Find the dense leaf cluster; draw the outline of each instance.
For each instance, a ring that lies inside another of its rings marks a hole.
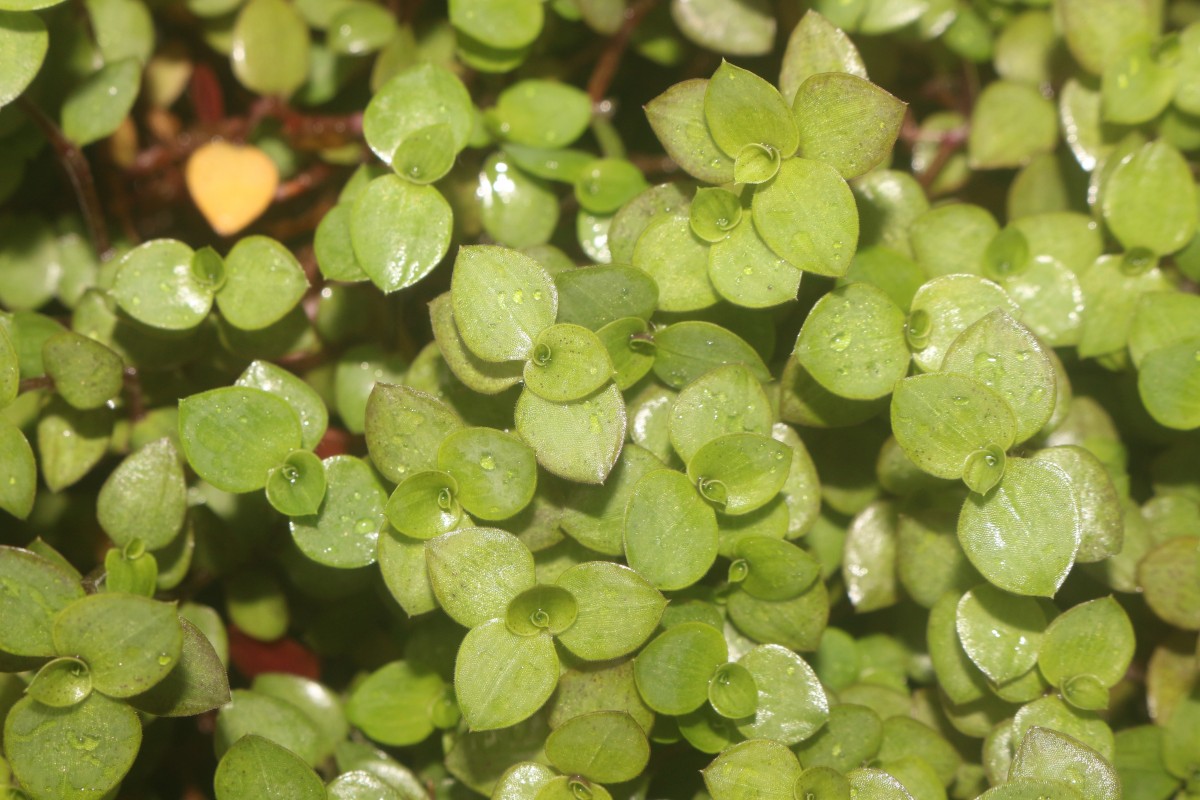
[[[1200,6],[1185,0],[816,0],[804,6],[758,0],[455,0],[426,7],[415,0],[0,0],[0,794],[34,800],[215,795],[218,800],[688,800],[1177,800],[1200,797],[1200,198],[1193,172],[1200,147]],[[48,191],[61,167],[75,195]]]

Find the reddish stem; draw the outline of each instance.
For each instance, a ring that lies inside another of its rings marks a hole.
[[[624,22],[614,35],[610,37],[595,66],[588,83],[587,91],[594,105],[600,104],[606,97],[619,68],[621,61],[636,28],[655,5],[658,0],[639,0],[626,9]]]

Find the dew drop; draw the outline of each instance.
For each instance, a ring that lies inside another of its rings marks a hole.
[[[490,454],[485,454],[480,458],[479,465],[484,471],[491,471],[495,469],[496,463],[495,458]]]
[[[354,529],[357,534],[367,534],[373,532],[377,526],[371,518],[360,518],[355,524]]]
[[[830,340],[830,347],[836,352],[841,352],[846,350],[850,345],[852,341],[852,335],[843,331],[833,335]]]
[[[166,654],[160,654],[157,659],[158,664],[161,666],[167,666],[172,662],[172,658]]]

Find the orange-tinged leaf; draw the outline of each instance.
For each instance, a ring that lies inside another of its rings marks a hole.
[[[186,182],[190,193],[200,212],[218,234],[228,236],[242,230],[269,208],[279,183],[279,173],[273,161],[261,150],[253,146],[237,145],[219,141],[204,145],[193,153],[186,166]]]

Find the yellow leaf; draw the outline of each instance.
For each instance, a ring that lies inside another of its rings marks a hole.
[[[247,145],[235,145],[225,142],[212,142],[201,147],[192,154],[186,166],[186,183],[195,203],[214,231],[226,237],[243,229],[260,216],[270,205],[279,183],[279,174],[274,162],[260,149]]]

